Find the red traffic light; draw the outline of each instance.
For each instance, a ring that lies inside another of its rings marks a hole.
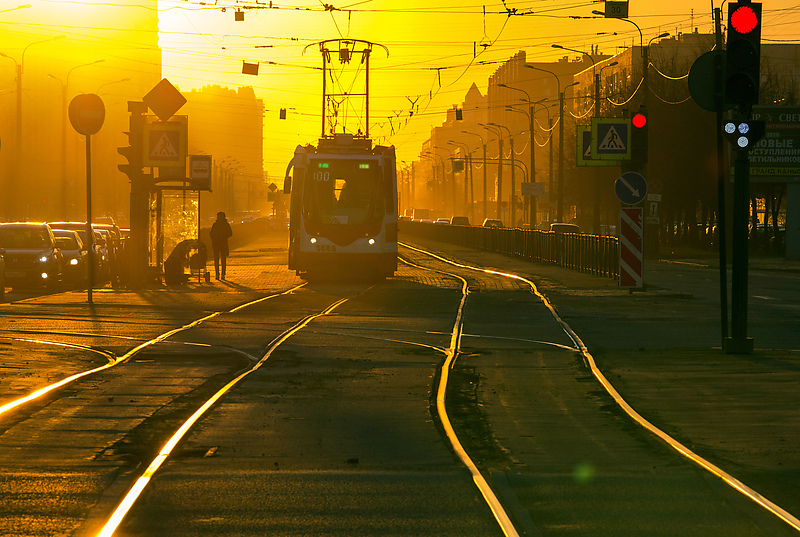
[[[641,113],[638,113],[633,116],[631,120],[632,124],[635,128],[640,129],[644,127],[647,123],[647,119],[645,115]]]
[[[758,25],[758,16],[752,8],[748,6],[739,6],[730,16],[730,22],[734,30],[740,34],[747,34],[755,29]]]

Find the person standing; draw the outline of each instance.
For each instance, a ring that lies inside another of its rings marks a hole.
[[[217,213],[217,218],[211,228],[210,233],[214,257],[215,275],[217,280],[225,280],[226,276],[226,261],[229,251],[228,239],[232,236],[232,230],[224,212],[221,211]]]

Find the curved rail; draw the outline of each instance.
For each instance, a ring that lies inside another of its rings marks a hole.
[[[478,489],[492,512],[495,519],[506,537],[518,537],[519,534],[493,490],[481,473],[477,466],[469,456],[460,441],[449,419],[446,406],[446,392],[448,384],[450,370],[454,367],[459,352],[460,342],[463,326],[462,320],[464,307],[469,293],[468,283],[464,278],[458,275],[435,269],[414,264],[407,260],[400,258],[406,264],[425,270],[433,271],[459,279],[462,283],[461,292],[462,296],[459,304],[453,329],[450,335],[450,344],[446,351],[446,357],[442,365],[438,384],[436,391],[437,412],[447,437],[460,460],[467,466]]]
[[[653,434],[691,462],[715,475],[728,485],[755,503],[773,514],[797,531],[800,531],[800,519],[785,510],[733,476],[691,450],[657,427],[638,413],[624,399],[600,370],[588,349],[577,334],[558,314],[555,309],[545,296],[539,292],[534,282],[517,275],[458,263],[433,253],[406,244],[400,243],[403,247],[428,255],[448,264],[462,268],[492,274],[522,281],[528,284],[533,292],[543,303],[548,309],[555,320],[574,343],[576,348],[585,359],[592,373],[618,405],[639,425]]]
[[[218,311],[198,319],[181,327],[170,330],[152,339],[138,345],[124,354],[112,360],[105,365],[75,374],[37,390],[25,396],[0,406],[0,416],[11,410],[36,399],[54,390],[81,378],[100,372],[125,362],[145,348],[154,344],[159,343],[176,334],[196,326],[223,313],[233,313],[242,309],[273,298],[291,293],[307,284],[303,283],[280,293],[266,296],[237,306],[227,311]]]
[[[174,448],[192,427],[221,397],[242,380],[260,368],[280,345],[315,319],[328,314],[342,304],[348,301],[348,298],[342,298],[327,307],[323,311],[306,317],[277,337],[270,343],[266,352],[253,366],[230,381],[206,401],[171,437],[145,471],[138,479],[101,530],[97,537],[111,537],[156,472],[166,460]]]

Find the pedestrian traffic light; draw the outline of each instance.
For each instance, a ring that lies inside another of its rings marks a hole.
[[[729,3],[729,8],[725,89],[726,101],[731,104],[740,106],[744,111],[748,111],[758,100],[760,73],[760,49],[762,4],[758,3],[752,3],[748,1]]]
[[[725,136],[728,140],[735,148],[749,151],[758,143],[765,133],[765,121],[748,120],[739,122],[729,121],[725,123],[723,127]]]

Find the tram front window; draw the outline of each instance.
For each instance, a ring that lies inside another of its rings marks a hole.
[[[309,179],[305,192],[305,201],[304,206],[306,219],[324,225],[360,225],[368,223],[375,217],[375,209],[378,208],[380,181],[379,167],[375,161],[369,162],[341,159],[332,159],[328,160],[311,160]]]

